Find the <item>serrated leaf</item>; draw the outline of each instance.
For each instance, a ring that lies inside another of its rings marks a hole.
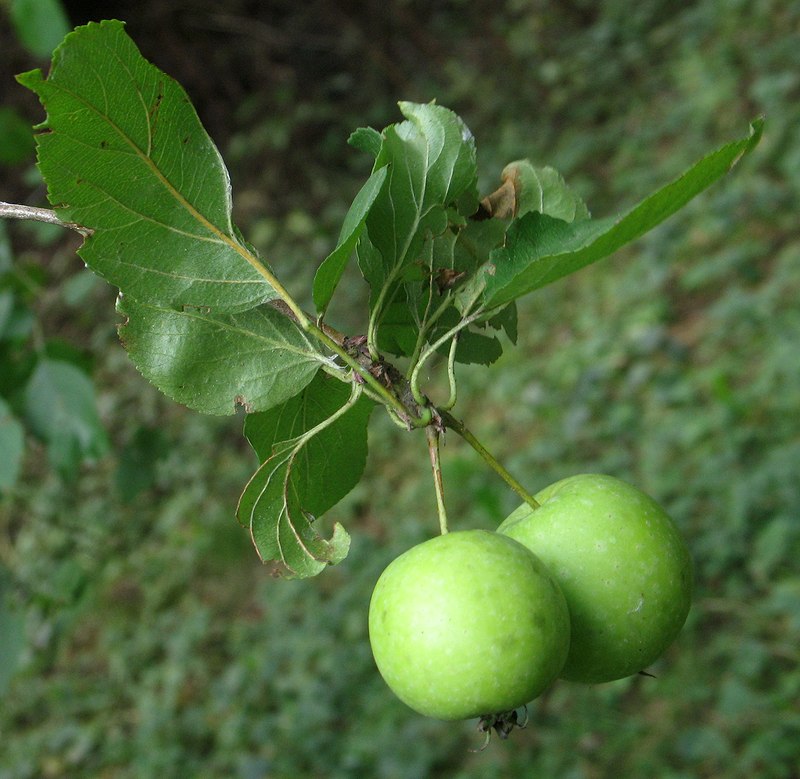
[[[367,219],[367,229],[371,243],[380,254],[381,264],[367,268],[367,279],[374,291],[397,280],[405,266],[414,261],[426,235],[436,236],[444,232],[448,224],[447,206],[456,203],[468,192],[473,192],[477,178],[474,140],[461,119],[448,109],[432,104],[417,104],[402,102],[400,108],[407,120],[385,129],[380,153],[375,167],[388,166],[388,178]]]
[[[478,364],[489,365],[496,361],[502,354],[503,350],[502,345],[496,337],[487,335],[471,330],[466,330],[461,332],[456,348],[456,361],[465,364]]]
[[[127,319],[119,328],[121,340],[137,369],[167,396],[195,410],[209,414],[232,414],[238,404],[251,411],[265,410],[281,403],[298,392],[309,383],[325,359],[292,320],[268,303],[248,311],[220,314],[192,308],[179,310],[136,301],[126,296],[118,300],[117,308]]]
[[[90,378],[80,369],[69,363],[44,357],[39,360],[25,388],[25,416],[33,432],[47,443],[50,462],[67,479],[73,475],[84,458],[97,459],[108,450],[108,440],[97,411],[94,388]]]
[[[518,337],[518,313],[516,303],[512,302],[503,308],[493,316],[487,320],[487,324],[497,330],[503,330],[506,334],[512,344],[516,344]]]
[[[333,537],[329,540],[322,539],[314,528],[314,522],[347,494],[361,477],[366,461],[368,419],[374,404],[361,396],[350,406],[351,388],[335,379],[319,374],[300,394],[266,413],[249,415],[245,424],[245,432],[262,463],[242,493],[237,511],[239,522],[250,529],[253,541],[262,560],[280,562],[290,576],[304,577],[318,574],[325,566],[338,562],[346,556],[350,538],[340,525],[335,524]]]
[[[39,167],[48,187],[48,196],[61,217],[94,230],[78,251],[84,261],[104,279],[139,300],[161,305],[211,306],[215,311],[248,309],[277,295],[259,271],[260,263],[232,225],[229,175],[218,151],[203,128],[186,93],[179,84],[144,59],[118,20],[84,25],[68,35],[54,53],[51,68],[46,80],[39,69],[18,76],[19,82],[38,94],[48,114],[37,137]]]
[[[760,139],[763,121],[757,120],[751,126],[750,133],[746,138],[727,144],[699,161],[679,177],[644,200],[621,217],[599,220],[583,220],[570,223],[536,212],[529,212],[512,223],[507,233],[505,246],[494,250],[478,279],[483,286],[482,305],[485,310],[490,310],[561,278],[611,254],[622,246],[636,239],[669,217],[722,176],[745,154],[754,148]]]
[[[13,415],[10,408],[4,399],[0,397],[0,491],[10,489],[16,482],[20,473],[24,451],[24,429],[21,423]]]
[[[515,201],[514,216],[521,216],[532,211],[536,211],[568,222],[584,220],[590,217],[589,211],[582,199],[570,189],[560,174],[551,166],[534,166],[527,158],[507,164],[501,175],[502,180],[511,182],[515,193]]]
[[[363,229],[368,214],[386,179],[387,168],[383,167],[374,171],[354,199],[344,221],[336,247],[332,253],[325,259],[316,272],[313,284],[313,300],[318,312],[324,313],[341,278],[347,262],[355,247]]]
[[[382,141],[381,135],[378,131],[371,127],[362,127],[357,129],[348,137],[348,144],[355,148],[368,153],[376,158],[380,152]]]

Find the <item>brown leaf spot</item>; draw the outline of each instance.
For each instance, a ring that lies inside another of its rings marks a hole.
[[[241,395],[237,395],[234,399],[234,403],[235,407],[241,406],[244,410],[248,414],[253,412],[253,408],[252,404],[248,401]]]
[[[516,191],[513,182],[510,177],[506,177],[500,187],[481,201],[481,206],[491,217],[501,219],[508,219],[514,217],[516,210]]]

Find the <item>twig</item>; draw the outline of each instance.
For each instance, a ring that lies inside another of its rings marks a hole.
[[[38,221],[56,225],[73,230],[86,237],[90,236],[94,231],[76,223],[66,222],[60,219],[54,210],[4,202],[0,200],[0,217]]]

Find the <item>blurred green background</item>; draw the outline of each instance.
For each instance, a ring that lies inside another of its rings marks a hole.
[[[237,222],[304,302],[316,265],[332,247],[345,212],[370,163],[344,143],[352,128],[397,121],[396,100],[436,100],[460,113],[477,137],[483,192],[493,189],[504,163],[523,156],[557,167],[599,217],[621,211],[712,149],[747,132],[747,121],[762,112],[768,118],[763,143],[732,174],[659,229],[616,256],[530,296],[520,307],[520,340],[492,369],[461,369],[458,414],[532,491],[575,471],[604,471],[639,485],[667,507],[686,535],[696,563],[697,594],[685,631],[647,677],[592,687],[560,682],[530,707],[530,727],[476,755],[475,723],[442,723],[418,717],[391,696],[372,664],[366,633],[367,598],[380,571],[399,552],[437,531],[424,439],[403,433],[375,413],[367,477],[334,513],[354,535],[349,559],[312,581],[276,581],[261,564],[232,516],[239,492],[255,465],[236,418],[199,418],[160,396],[138,376],[115,339],[114,291],[94,279],[75,256],[77,237],[23,223],[0,225],[0,276],[16,313],[0,331],[0,426],[19,405],[13,378],[25,375],[27,353],[54,354],[92,376],[101,425],[73,463],[54,457],[41,426],[14,427],[25,453],[19,474],[5,473],[0,514],[0,779],[67,777],[383,778],[528,776],[579,779],[614,777],[796,779],[800,774],[800,471],[800,4],[766,0],[499,2],[137,2],[65,3],[67,22],[46,13],[50,25],[31,21],[37,3],[0,2],[0,199],[45,206],[26,128],[43,117],[35,98],[13,82],[13,74],[43,65],[64,24],[120,17],[146,56],[183,83],[231,169]],[[518,501],[453,434],[442,450],[452,527],[494,527]],[[365,288],[353,274],[332,314],[333,323],[350,333],[363,331]]]

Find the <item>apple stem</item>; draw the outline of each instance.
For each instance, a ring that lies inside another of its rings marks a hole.
[[[526,503],[533,509],[537,509],[541,506],[536,500],[506,468],[495,458],[465,426],[463,422],[452,416],[447,410],[439,410],[443,424],[457,433],[467,442],[506,483]]]
[[[442,474],[439,453],[439,440],[440,432],[435,425],[429,425],[425,428],[427,439],[435,489],[440,529],[442,535],[446,534],[448,530],[447,515],[444,500],[444,494]]]

